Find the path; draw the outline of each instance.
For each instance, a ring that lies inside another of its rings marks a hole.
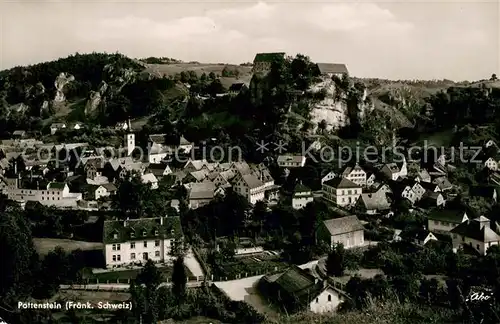
[[[98,284],[76,285],[60,285],[60,290],[88,290],[109,291],[128,291],[130,284],[120,284],[114,283],[116,284]],[[192,288],[201,287],[203,283],[202,281],[191,281],[187,282],[187,288]],[[168,282],[163,282],[157,287],[171,286],[172,283]]]
[[[204,276],[204,273],[200,264],[196,258],[191,248],[190,248],[186,255],[184,259],[184,263],[187,268],[189,269],[193,276],[200,277]]]

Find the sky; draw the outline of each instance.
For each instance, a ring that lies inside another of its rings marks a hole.
[[[314,62],[347,64],[350,74],[359,77],[373,77],[393,79],[449,79],[459,81],[489,78],[493,73],[500,75],[500,5],[498,0],[452,1],[413,1],[397,0],[381,2],[373,1],[259,1],[142,1],[97,1],[0,0],[0,69],[52,60],[78,52],[119,52],[134,58],[154,56],[209,63],[236,63],[251,62],[257,52],[283,51],[290,55],[305,54]]]

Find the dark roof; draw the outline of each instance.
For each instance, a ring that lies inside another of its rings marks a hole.
[[[323,223],[332,236],[356,231],[365,229],[357,217],[357,216],[353,215],[334,219],[325,220]]]
[[[458,210],[454,209],[439,209],[441,210],[436,210],[430,214],[429,213],[428,219],[432,220],[445,221],[451,223],[459,224],[462,223],[463,218],[466,211],[463,209]]]
[[[239,91],[246,85],[243,83],[234,83],[230,86],[229,91]]]
[[[166,134],[152,134],[150,135],[149,136],[149,140],[154,143],[158,144],[162,144],[162,145],[166,143]]]
[[[275,52],[271,53],[260,53],[256,54],[256,55],[253,62],[255,63],[260,62],[272,62],[276,60],[283,59],[285,55],[285,52]]]
[[[112,183],[108,183],[100,185],[105,188],[108,191],[117,191],[117,187]]]
[[[63,190],[66,184],[67,183],[59,182],[52,182],[48,184],[48,189],[53,190]]]
[[[291,297],[301,300],[305,298],[312,298],[316,296],[322,286],[315,283],[315,277],[310,274],[306,271],[294,265],[281,274],[270,275],[263,277],[267,282],[273,283],[278,287],[280,291]]]
[[[348,73],[348,70],[345,64],[331,63],[317,63],[318,68],[321,74],[325,74],[332,73],[336,74],[341,73]]]
[[[471,196],[475,196],[489,198],[493,198],[494,193],[496,192],[498,196],[500,188],[497,186],[471,186],[469,190],[469,195]]]
[[[332,187],[339,189],[357,188],[361,188],[360,186],[349,180],[345,178],[334,178],[323,183],[325,184]]]
[[[296,193],[307,192],[311,192],[311,189],[310,188],[306,186],[301,183],[298,183],[295,187],[294,192]]]
[[[413,229],[409,230],[403,231],[400,236],[403,238],[411,239],[415,239],[419,241],[424,241],[431,232],[427,230],[423,229]]]
[[[419,182],[422,187],[427,190],[433,191],[437,188],[435,187],[440,187],[437,184],[426,182],[421,181]]]
[[[452,230],[451,229],[451,233],[457,234],[465,237],[474,239],[484,243],[491,242],[495,242],[500,241],[500,236],[496,232],[491,229],[489,219],[482,217],[481,218],[470,220],[459,225]]]
[[[116,221],[105,221],[103,228],[103,240],[104,244],[117,243],[121,243],[129,241],[141,240],[162,239],[176,238],[182,235],[182,229],[179,217],[163,217],[163,225],[161,225],[161,218],[150,218],[132,219],[124,221],[114,220]],[[155,231],[158,231],[158,236],[155,235]],[[114,238],[114,234],[117,234],[117,239]]]

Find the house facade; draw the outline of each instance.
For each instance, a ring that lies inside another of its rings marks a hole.
[[[351,181],[347,179],[343,178],[336,178],[323,183],[322,188],[323,198],[336,204],[339,206],[349,206],[355,204],[358,199],[362,193],[362,187]]]
[[[353,167],[346,167],[342,173],[342,177],[347,179],[355,183],[360,186],[366,186],[367,182],[367,175],[365,171],[357,164]]]
[[[342,243],[345,248],[350,248],[363,246],[365,244],[364,239],[364,228],[357,216],[353,215],[334,219],[330,219],[323,222],[318,229],[318,234],[317,232],[318,239],[322,240],[328,244],[332,249],[335,244]]]
[[[160,217],[158,218],[148,218],[120,221],[105,221],[103,229],[103,236],[105,263],[107,268],[114,268],[134,264],[141,264],[151,260],[155,262],[170,262],[176,257],[171,254],[176,244],[181,243],[182,233],[179,217]]]
[[[309,188],[299,183],[295,188],[294,193],[292,199],[292,207],[295,209],[299,209],[303,208],[309,203],[313,201],[313,197],[312,192]]]
[[[492,246],[500,244],[500,235],[491,228],[491,224],[489,219],[483,216],[481,217],[463,222],[451,231],[452,236],[453,250],[456,251],[464,246],[467,246],[473,249],[482,256],[486,255],[488,249]],[[496,224],[498,228],[498,224]]]
[[[10,200],[19,201],[35,201],[47,206],[66,207],[76,207],[79,201],[83,199],[82,193],[71,193],[66,183],[52,182],[47,185],[46,189],[38,190],[18,188],[12,189],[7,189],[7,195]]]
[[[469,220],[468,214],[464,211],[448,209],[442,210],[437,210],[432,213],[428,216],[428,220],[427,227],[429,231],[434,232],[449,233],[453,229],[460,224]]]
[[[301,155],[280,155],[277,160],[277,162],[278,166],[288,168],[297,168],[304,167],[306,161],[306,157]]]

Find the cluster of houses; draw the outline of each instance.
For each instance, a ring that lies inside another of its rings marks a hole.
[[[399,163],[391,163],[381,164],[359,163],[346,167],[338,173],[330,172],[321,179],[323,199],[354,214],[361,215],[367,218],[391,217],[397,205],[405,202],[410,212],[417,210],[430,210],[425,228],[419,230],[405,231],[398,230],[396,239],[405,238],[422,245],[434,240],[451,240],[455,251],[462,248],[469,249],[484,255],[489,246],[499,244],[500,240],[500,227],[496,222],[492,222],[484,216],[476,215],[472,217],[469,215],[476,214],[465,204],[457,202],[457,189],[448,178],[448,172],[455,170],[454,166],[447,163],[445,155],[440,155],[431,163],[423,163],[407,162],[406,157]],[[497,200],[498,192],[498,186],[493,177],[497,169],[491,164],[491,157],[485,156],[483,160],[482,168],[490,170],[490,184],[477,186],[470,186],[468,193],[469,197],[481,197],[494,204]],[[362,240],[347,241],[338,239],[346,246],[361,245]],[[329,227],[325,225],[323,229],[328,229],[332,237],[337,227]],[[488,141],[484,147],[497,147],[493,141]]]

